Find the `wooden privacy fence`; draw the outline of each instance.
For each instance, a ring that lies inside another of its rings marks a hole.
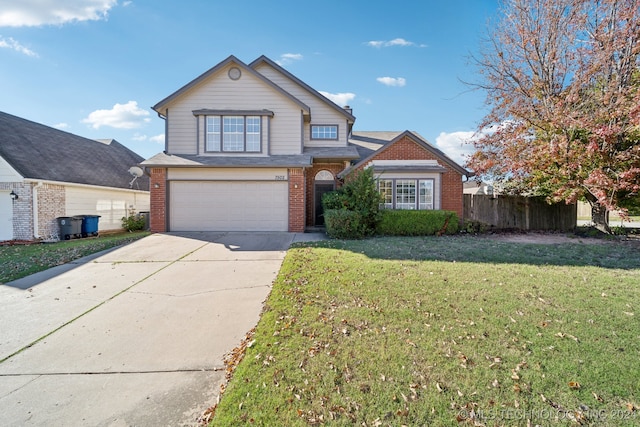
[[[549,205],[543,197],[506,196],[502,195],[497,196],[464,194],[464,219],[483,223],[497,229],[545,230],[566,231],[575,229],[577,218],[577,209],[576,204],[567,205],[563,203]]]

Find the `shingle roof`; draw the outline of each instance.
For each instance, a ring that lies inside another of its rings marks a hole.
[[[275,155],[267,157],[261,156],[209,156],[187,155],[179,155],[160,153],[142,162],[142,166],[153,167],[306,167],[311,166],[312,162],[311,156],[307,155]]]
[[[129,189],[129,184],[133,178],[127,169],[142,162],[143,158],[115,140],[98,141],[85,138],[2,112],[0,112],[0,156],[10,164],[24,178],[102,186]],[[149,178],[143,175],[134,182],[133,189],[148,191],[149,187]]]
[[[411,138],[412,140],[437,156],[456,170],[462,175],[467,176],[472,176],[472,173],[468,171],[451,159],[443,152],[431,144],[417,132],[412,132],[407,130],[402,132],[388,131],[365,131],[353,132],[348,143],[357,149],[361,159],[354,165],[339,174],[339,176],[344,176],[352,169],[363,163],[365,163],[372,159],[378,152],[383,150],[400,140],[405,136]]]

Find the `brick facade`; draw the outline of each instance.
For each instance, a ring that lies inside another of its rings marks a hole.
[[[426,149],[408,136],[404,136],[403,138],[388,146],[381,149],[371,160],[437,160],[446,170],[441,176],[441,210],[456,211],[461,222],[463,219],[463,190],[462,175],[447,163],[442,161],[440,157]],[[366,164],[358,166],[358,169],[362,169]]]
[[[65,215],[66,198],[65,187],[61,185],[49,184],[44,184],[37,187],[38,219],[38,237],[49,240],[54,240],[59,238],[59,228],[57,218]]]
[[[65,208],[65,190],[63,185],[45,184],[39,186],[35,183],[0,183],[0,189],[13,191],[19,196],[13,203],[13,240],[32,240],[36,239],[53,240],[58,239],[58,228],[57,217],[64,216]],[[34,191],[37,192],[38,220],[37,231],[34,227],[34,216],[33,207]]]
[[[305,171],[302,169],[288,169],[289,187],[289,219],[288,232],[304,232],[305,224]]]
[[[167,191],[166,184],[167,170],[164,168],[151,168],[150,185],[150,230],[153,232],[165,232],[167,229],[166,203],[167,195]]]
[[[312,167],[306,170],[307,177],[306,182],[306,225],[311,226],[315,225],[315,177],[317,173],[323,170],[326,170],[330,172],[335,176],[345,168],[343,162],[338,163],[314,163]],[[338,188],[338,184],[336,181],[336,188]]]

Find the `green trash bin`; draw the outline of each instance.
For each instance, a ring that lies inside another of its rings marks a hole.
[[[81,232],[82,218],[76,217],[58,217],[57,220],[58,221],[60,238],[62,240],[68,240],[77,237],[81,237]]]

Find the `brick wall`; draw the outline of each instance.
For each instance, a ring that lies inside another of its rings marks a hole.
[[[151,168],[150,187],[150,230],[153,232],[163,232],[167,231],[166,214],[167,180],[166,182],[167,170],[164,168]]]
[[[463,190],[462,175],[434,154],[427,150],[407,136],[406,136],[382,151],[371,160],[437,160],[440,164],[448,170],[441,175],[441,209],[445,210],[456,211],[461,222],[463,219]],[[360,168],[365,167],[363,164]]]
[[[59,234],[58,217],[66,216],[66,204],[65,187],[61,185],[48,184],[44,184],[37,188],[38,210],[38,233],[40,238],[47,240],[54,240],[59,238]]]
[[[306,182],[306,226],[313,226],[315,222],[314,214],[315,202],[315,193],[314,189],[315,181],[315,175],[322,170],[328,170],[335,176],[344,169],[344,162],[338,163],[314,163],[312,167],[306,170],[307,177]],[[336,182],[336,188],[338,187]]]
[[[289,221],[288,232],[304,232],[305,224],[305,172],[302,168],[288,169],[289,187]]]

